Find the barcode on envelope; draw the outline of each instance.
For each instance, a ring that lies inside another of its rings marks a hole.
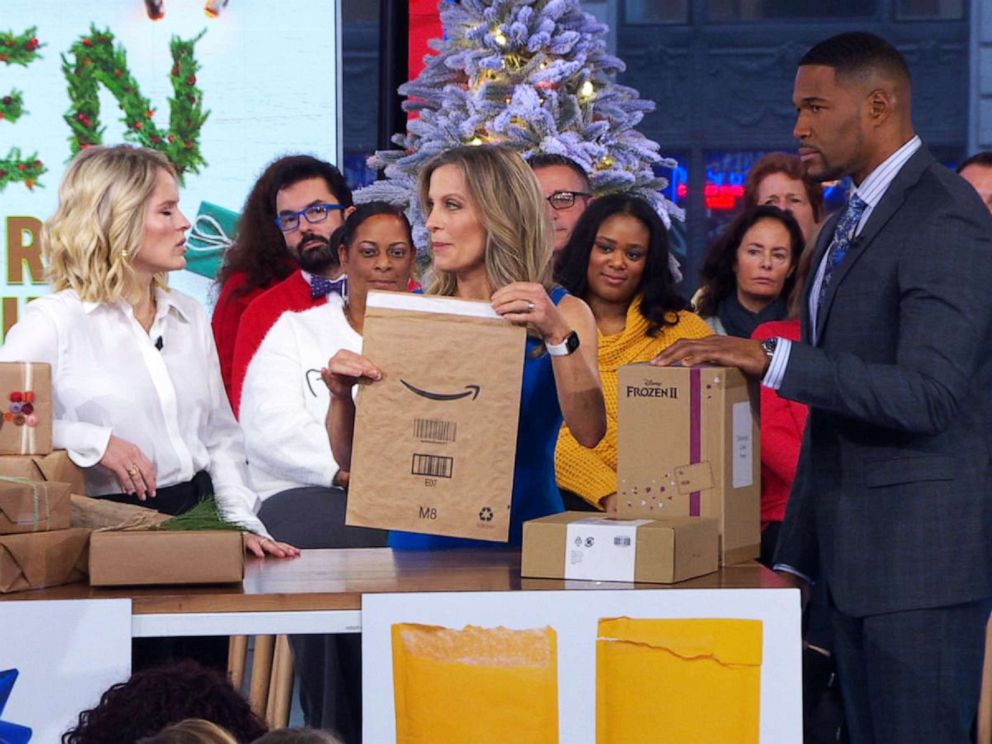
[[[423,419],[417,418],[414,421],[414,438],[420,441],[434,443],[456,442],[456,422],[451,421]]]
[[[631,544],[631,538],[628,536],[614,536],[614,545],[620,547],[629,547]]]
[[[450,457],[421,454],[413,454],[412,471],[413,475],[432,477],[452,478],[454,458]]]

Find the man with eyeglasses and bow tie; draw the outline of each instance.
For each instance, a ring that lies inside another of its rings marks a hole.
[[[330,244],[330,237],[353,210],[352,194],[343,176],[333,165],[313,157],[288,157],[285,167],[276,170],[268,190],[272,200],[273,222],[282,235],[287,251],[299,267],[285,279],[259,295],[249,304],[242,317],[238,328],[231,371],[231,401],[235,416],[239,414],[241,393],[247,368],[266,334],[284,312],[299,312],[326,302],[329,295],[342,296],[346,291],[346,277],[342,276],[337,254]]]
[[[992,606],[992,458],[992,219],[972,187],[936,162],[912,128],[910,74],[903,56],[885,40],[867,33],[845,33],[815,45],[800,61],[793,92],[800,155],[809,174],[821,182],[851,176],[855,188],[845,208],[823,226],[816,247],[803,310],[801,342],[720,338],[678,342],[655,359],[655,364],[716,364],[737,366],[787,398],[810,406],[805,438],[774,561],[776,568],[803,589],[813,582],[825,584],[834,636],[834,652],[851,744],[972,743],[980,687],[984,629]]]

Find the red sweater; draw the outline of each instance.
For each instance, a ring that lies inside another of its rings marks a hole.
[[[240,401],[243,384],[249,363],[269,330],[285,311],[298,312],[326,303],[326,297],[321,297],[316,300],[311,299],[310,286],[298,268],[289,277],[263,292],[252,301],[244,312],[237,333],[231,370],[231,390],[230,397],[235,417],[239,414]],[[282,383],[274,381],[274,387]]]
[[[761,520],[763,529],[771,522],[783,522],[787,503],[795,478],[799,453],[807,416],[807,406],[782,398],[772,389],[761,385]],[[780,337],[795,341],[800,341],[800,320],[786,320],[763,323],[755,329],[752,338],[762,340],[774,337]]]
[[[237,334],[242,315],[251,301],[265,291],[269,287],[258,287],[241,294],[237,293],[247,282],[247,272],[234,272],[222,286],[214,309],[211,323],[220,362],[221,372],[226,392],[233,408],[234,399],[232,395],[232,365]]]

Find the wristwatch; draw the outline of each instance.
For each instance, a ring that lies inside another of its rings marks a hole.
[[[773,357],[778,345],[778,337],[772,337],[762,341],[761,344],[762,349],[768,358],[770,362]]]
[[[580,347],[580,340],[577,332],[572,330],[561,343],[555,344],[544,342],[548,353],[551,357],[559,357],[571,355]]]

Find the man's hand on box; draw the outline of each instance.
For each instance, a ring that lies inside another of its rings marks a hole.
[[[536,283],[514,282],[499,289],[492,295],[491,305],[498,314],[517,325],[530,325],[538,330],[544,339],[553,343],[562,343],[572,330],[542,285]]]
[[[300,550],[294,546],[252,533],[244,533],[244,538],[245,550],[262,559],[268,555],[280,558],[296,557],[300,555]]]
[[[351,389],[356,384],[365,384],[383,379],[381,371],[366,358],[359,354],[346,350],[341,350],[329,359],[327,367],[321,370],[321,377],[333,398],[351,400]]]
[[[769,359],[759,341],[728,336],[713,335],[702,339],[682,339],[669,346],[650,362],[656,366],[674,366],[680,364],[687,367],[704,364],[712,364],[720,366],[737,367],[748,376],[763,377],[769,364]]]
[[[114,473],[122,493],[136,494],[140,501],[156,495],[156,467],[135,444],[115,436],[111,435],[105,452],[98,464]]]

